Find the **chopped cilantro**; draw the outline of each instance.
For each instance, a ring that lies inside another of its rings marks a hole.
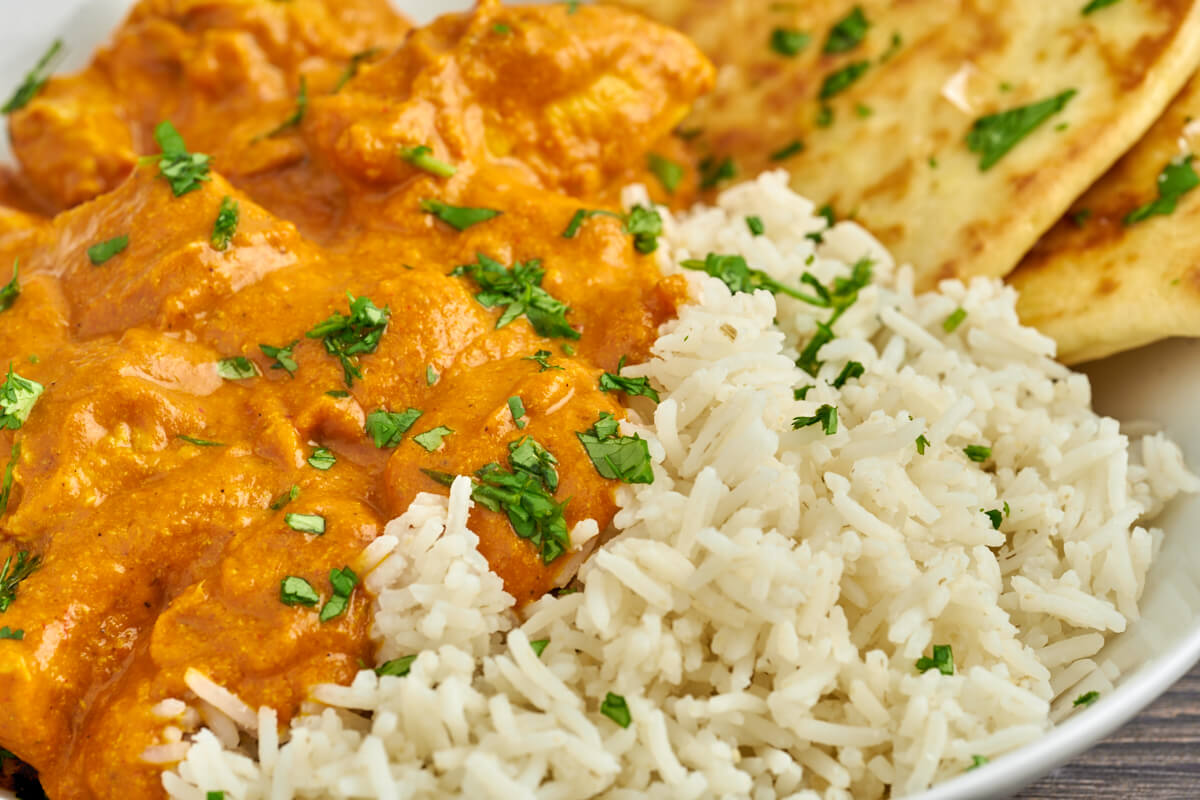
[[[865,118],[870,117],[873,113],[873,109],[861,103],[855,104],[855,113],[861,118]]]
[[[341,364],[346,385],[352,387],[354,378],[362,379],[363,375],[358,364],[358,356],[375,352],[387,328],[391,312],[387,307],[380,309],[366,296],[356,297],[347,291],[350,312],[347,316],[337,311],[305,333],[308,338],[321,339],[327,352],[337,358]]]
[[[747,216],[745,219],[747,226],[753,236],[760,236],[764,234],[765,230],[765,226],[760,216]]]
[[[804,143],[800,140],[796,139],[770,154],[769,157],[771,161],[781,161],[789,158],[804,151],[805,147]]]
[[[120,235],[94,245],[87,249],[87,255],[93,265],[98,266],[103,264],[126,249],[129,243],[129,235]]]
[[[331,92],[333,94],[337,93],[352,79],[357,75],[360,66],[362,62],[375,57],[379,52],[379,48],[370,48],[352,55],[347,65]]]
[[[492,27],[493,32],[499,35],[507,35],[511,33],[511,27],[503,23],[495,23]]]
[[[563,238],[570,239],[575,238],[586,220],[596,216],[609,216],[623,221],[626,217],[615,212],[601,209],[590,210],[581,208],[576,211],[561,235]]]
[[[0,640],[11,640],[20,641],[24,639],[25,631],[22,629],[13,630],[9,626],[0,627]]]
[[[457,167],[451,164],[433,157],[431,148],[424,145],[420,145],[413,147],[400,147],[398,153],[401,158],[419,169],[439,177],[448,178],[454,176],[457,172]]]
[[[293,530],[305,533],[310,533],[316,535],[324,535],[326,528],[326,521],[324,517],[314,514],[292,513],[286,513],[284,520],[286,525]]]
[[[272,129],[255,137],[252,141],[256,142],[269,138],[274,138],[293,128],[299,127],[306,115],[308,103],[308,92],[306,76],[301,75],[299,79],[299,86],[293,112],[278,125]]]
[[[954,667],[951,645],[934,645],[932,649],[933,657],[929,658],[922,656],[916,663],[916,669],[923,673],[934,668],[944,675],[954,675]]]
[[[0,109],[3,114],[10,114],[25,107],[38,93],[47,81],[63,50],[63,42],[59,39],[55,39],[29,72],[25,75],[23,80],[13,94]]]
[[[545,273],[539,260],[533,259],[507,267],[481,253],[477,253],[477,263],[457,267],[449,274],[470,277],[481,289],[474,297],[485,307],[505,306],[505,310],[498,319],[495,328],[502,328],[524,314],[539,336],[580,339],[580,332],[572,327],[565,317],[570,308],[540,287]]]
[[[1079,695],[1073,702],[1073,707],[1089,706],[1099,699],[1100,695],[1098,691],[1093,690]]]
[[[371,412],[366,418],[365,431],[372,439],[377,448],[389,448],[397,446],[405,434],[423,413],[418,409],[410,408],[403,412],[391,412],[381,408]]]
[[[1119,2],[1119,0],[1091,0],[1082,9],[1082,15],[1088,15]]]
[[[576,355],[576,351],[575,347],[568,343],[561,343],[561,349],[563,354],[569,357],[572,357]]]
[[[869,61],[859,61],[850,64],[828,75],[823,81],[819,94],[820,100],[825,101],[844,91],[860,79],[870,66]]]
[[[822,51],[826,54],[833,54],[846,52],[853,49],[859,45],[864,37],[869,27],[869,23],[864,14],[861,6],[855,6],[853,10],[835,24],[828,35]]]
[[[1062,110],[1077,92],[1072,88],[1049,98],[1035,103],[982,117],[975,121],[966,139],[969,151],[980,154],[979,170],[987,171],[1020,141],[1052,116]]]
[[[222,447],[227,446],[223,443],[181,434],[177,434],[176,438],[195,446],[204,447]]]
[[[733,179],[737,174],[737,168],[733,158],[727,157],[719,160],[709,157],[702,160],[700,164],[700,189],[710,189],[715,187],[721,182]]]
[[[437,450],[442,446],[443,438],[456,432],[447,426],[438,426],[413,437],[413,441],[429,452],[433,452]]]
[[[404,677],[408,675],[411,669],[412,664],[418,657],[414,654],[395,659],[389,660],[374,669],[375,673],[379,676],[387,676]]]
[[[817,330],[801,352],[796,362],[798,366],[811,376],[816,377],[822,363],[818,358],[819,350],[835,338],[831,325],[820,322],[816,323]]]
[[[965,309],[958,307],[943,321],[942,326],[946,333],[953,333],[967,317],[967,313]]]
[[[841,389],[848,380],[861,377],[865,372],[865,368],[862,363],[855,361],[849,361],[831,384],[836,389]]]
[[[557,473],[552,466],[558,461],[530,436],[509,444],[509,461],[512,471],[506,470],[496,463],[486,465],[477,471],[471,498],[493,512],[505,513],[514,531],[522,538],[529,540],[537,548],[543,563],[549,564],[570,548],[569,535],[563,513],[566,503],[557,504],[551,494],[557,487]],[[425,471],[431,478],[446,483],[440,474]]]
[[[538,640],[534,640],[530,641],[530,645],[536,656],[540,658],[549,643],[549,639],[542,639]]]
[[[831,204],[826,203],[819,208],[816,213],[818,216],[823,217],[826,221],[828,228],[832,228],[836,223],[836,216]]]
[[[976,754],[971,756],[972,760],[972,764],[966,769],[969,771],[985,765],[990,762],[987,757]]]
[[[981,463],[986,462],[991,456],[991,447],[980,445],[968,445],[962,450],[965,454],[972,462]]]
[[[923,455],[925,454],[926,448],[930,446],[930,442],[924,434],[920,434],[915,441],[918,454]]]
[[[625,698],[609,691],[600,707],[601,713],[623,728],[628,728],[632,721],[632,717]]]
[[[899,32],[893,32],[888,48],[881,55],[879,60],[881,64],[888,61],[901,49],[903,41]]]
[[[340,569],[333,569],[330,573],[330,580],[333,590],[332,596],[326,601],[319,614],[319,621],[324,623],[344,614],[348,607],[351,595],[358,582],[358,577],[348,565]]]
[[[1087,221],[1091,217],[1093,212],[1090,208],[1083,208],[1069,214],[1068,216],[1072,224],[1077,228],[1083,228]]]
[[[997,509],[987,510],[985,511],[981,510],[989,519],[994,529],[999,530],[1003,520],[1003,512]]]
[[[1157,178],[1157,186],[1158,198],[1132,211],[1124,217],[1123,224],[1129,226],[1156,215],[1168,215],[1174,212],[1179,198],[1191,191],[1200,185],[1200,179],[1192,165],[1193,156],[1189,154],[1181,159],[1174,159],[1165,166]]]
[[[652,207],[648,208],[639,204],[634,206],[626,216],[623,229],[625,233],[632,235],[635,249],[641,254],[650,254],[656,251],[658,246],[657,238],[663,233],[662,218],[658,211]]]
[[[459,231],[464,231],[473,226],[499,216],[503,213],[495,209],[452,206],[438,200],[426,198],[420,201],[421,210],[434,216]]]
[[[327,471],[335,465],[337,460],[335,454],[327,448],[317,447],[307,460],[307,463],[312,467],[321,471]]]
[[[513,396],[508,399],[507,404],[511,415],[515,425],[518,429],[523,429],[527,423],[525,419],[526,411],[522,399],[518,396]]]
[[[329,390],[324,393],[325,395],[333,398],[340,399],[346,398],[350,396],[350,393],[344,390]]]
[[[239,223],[240,207],[238,202],[233,200],[231,196],[225,195],[222,200],[215,220],[211,237],[211,246],[218,251],[223,251],[227,249],[237,229]]]
[[[793,396],[794,400],[805,400],[808,393],[816,386],[811,384],[793,390]]]
[[[815,120],[816,126],[823,128],[827,128],[831,126],[834,120],[834,114],[832,108],[827,105],[822,105],[819,109]]]
[[[648,167],[658,180],[668,194],[673,194],[683,180],[685,173],[684,168],[676,162],[655,153],[650,153],[647,157],[647,163]]]
[[[549,359],[553,354],[547,350],[538,350],[534,355],[525,357],[521,360],[529,360],[537,362],[540,367],[539,372],[543,372],[549,370],[564,370],[561,366],[549,364]]]
[[[294,606],[298,605],[313,606],[320,601],[319,595],[308,581],[300,577],[294,576],[288,576],[281,581],[280,592],[280,599],[285,605]]]
[[[619,361],[616,374],[604,372],[599,380],[599,389],[606,392],[623,392],[631,396],[645,396],[657,403],[660,399],[657,391],[650,385],[649,378],[645,377],[634,378],[622,377],[620,373],[625,363],[624,355]]]
[[[188,152],[184,140],[170,121],[164,121],[156,127],[154,135],[161,151],[161,157],[157,160],[160,176],[168,182],[175,197],[179,197],[192,191],[199,189],[202,183],[211,180],[210,169],[210,157],[205,154]]]
[[[432,386],[438,382],[439,374],[434,369],[432,365],[427,365],[426,370],[426,380],[427,386]]]
[[[814,416],[798,416],[793,419],[792,427],[797,430],[817,424],[821,425],[825,435],[834,435],[838,429],[838,414],[836,406],[824,404],[818,410]]]
[[[654,479],[648,444],[639,435],[623,436],[618,434],[619,422],[610,414],[603,411],[590,430],[576,434],[596,469],[602,477],[627,483],[650,484]]]
[[[259,348],[265,356],[274,360],[271,369],[283,369],[292,377],[298,369],[298,363],[294,360],[292,352],[299,340],[293,340],[289,345],[278,347],[260,343]]]
[[[11,450],[10,460],[5,468],[2,485],[0,485],[0,515],[3,515],[7,510],[11,491],[14,479],[14,471],[20,456],[20,441],[14,441]]]
[[[14,259],[13,274],[10,282],[0,289],[0,312],[8,310],[15,302],[20,295],[19,276],[19,259]]]
[[[300,493],[300,486],[293,484],[288,490],[273,500],[269,507],[270,510],[277,511],[283,508],[298,497]]]
[[[771,49],[777,54],[787,57],[793,57],[800,53],[807,46],[811,39],[809,34],[800,30],[778,27],[772,31],[769,41]]]
[[[219,376],[227,380],[239,380],[251,378],[258,376],[259,372],[255,364],[248,358],[244,356],[236,356],[218,360],[216,364],[216,369]]]
[[[3,566],[0,570],[0,613],[5,613],[17,597],[19,584],[25,580],[42,565],[42,558],[36,555],[31,558],[28,551],[22,550],[17,552],[15,558],[11,555],[6,559]]]
[[[6,378],[0,386],[0,417],[0,429],[18,430],[28,418],[38,400],[44,391],[44,387],[39,383],[22,377],[14,372],[11,361]]]

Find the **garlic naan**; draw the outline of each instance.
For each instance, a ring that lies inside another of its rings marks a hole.
[[[697,146],[717,159],[733,156],[741,178],[778,165],[790,170],[795,188],[818,203],[830,203],[837,216],[855,216],[902,260],[913,263],[923,286],[945,277],[1006,274],[1081,193],[1145,132],[1200,63],[1200,3],[1195,0],[1051,0],[770,1],[764,0],[613,0],[683,29],[722,67],[715,93],[701,103],[684,128],[698,129]],[[1043,102],[1045,114],[1006,115],[988,128],[988,145],[1013,145],[989,169],[980,169],[987,152],[971,152],[966,140],[978,118]],[[830,40],[831,29],[857,8],[868,25],[860,42],[855,18]],[[770,154],[786,153],[797,139],[805,150],[773,161]],[[1037,115],[1041,123],[1022,136],[1016,133]],[[1084,5],[1101,6],[1085,15]]]
[[[1060,358],[1069,364],[1094,359],[1174,335],[1200,336],[1200,187],[1193,187],[1177,197],[1172,211],[1169,201],[1155,213],[1131,224],[1124,222],[1131,212],[1196,183],[1195,168],[1185,160],[1200,147],[1200,77],[1194,77],[1142,140],[1073,205],[1071,212],[1038,243],[1010,279],[1020,292],[1018,310],[1024,323],[1034,325],[1058,341]],[[1165,169],[1174,179],[1162,184],[1159,179]]]

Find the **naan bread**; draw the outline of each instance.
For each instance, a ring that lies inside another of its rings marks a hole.
[[[944,277],[1007,274],[1070,204],[1147,130],[1200,62],[1200,3],[1195,0],[1121,0],[1084,15],[1085,0],[852,0],[773,2],[766,0],[613,0],[685,30],[722,69],[715,94],[702,103],[684,127],[702,129],[695,143],[716,157],[734,156],[742,178],[776,165],[789,169],[794,188],[819,203],[830,203],[839,217],[853,215],[892,249],[898,259],[913,263],[924,286]],[[981,154],[968,150],[966,139],[977,118],[1059,96],[1072,89],[1077,93],[987,170],[980,170]],[[860,44],[844,52],[823,53],[830,28],[858,4],[870,26]],[[854,84],[827,100],[833,123],[821,128],[819,92],[828,75],[864,61],[868,65]],[[777,27],[807,33],[812,38],[794,58],[776,53],[769,43]],[[798,138],[807,145],[802,153],[774,162],[769,156]]]
[[[1034,325],[1058,341],[1060,358],[1069,364],[1094,359],[1173,335],[1200,336],[1200,187],[1180,196],[1172,213],[1152,216],[1128,226],[1122,222],[1130,212],[1158,198],[1158,177],[1169,163],[1200,150],[1200,77],[1194,77],[1142,140],[1072,206],[1072,212],[1046,235],[1009,279],[1020,291],[1018,310],[1024,323]]]

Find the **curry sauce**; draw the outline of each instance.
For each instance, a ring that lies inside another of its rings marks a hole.
[[[338,591],[330,572],[355,565],[359,552],[421,492],[447,492],[438,478],[509,463],[516,443],[532,440],[556,460],[552,496],[568,528],[588,518],[605,528],[615,512],[614,481],[603,476],[579,438],[607,414],[621,418],[623,395],[600,389],[599,377],[646,358],[657,331],[686,295],[683,284],[660,276],[646,246],[637,246],[618,201],[621,186],[644,178],[648,151],[681,158],[664,139],[712,79],[711,67],[684,38],[622,11],[565,5],[502,9],[497,2],[414,31],[380,0],[294,0],[289,3],[143,0],[87,71],[48,82],[9,122],[21,171],[7,176],[0,213],[0,262],[17,263],[15,301],[0,314],[0,349],[17,377],[43,387],[26,419],[0,433],[0,454],[13,453],[11,491],[0,525],[0,560],[26,564],[0,624],[23,635],[0,643],[0,745],[37,770],[50,798],[160,797],[160,769],[143,756],[167,740],[154,708],[165,698],[193,699],[183,678],[193,668],[255,706],[272,705],[286,724],[315,683],[346,682],[373,660],[369,598],[357,588],[340,614],[322,613]],[[502,514],[476,504],[471,520],[483,554],[521,604],[561,582],[571,553],[550,560]],[[480,268],[492,263],[510,277],[518,268],[559,306],[557,329],[488,296]],[[281,590],[285,578],[302,578],[320,599],[312,605]],[[170,163],[196,165],[194,185],[181,192]],[[186,145],[186,155],[171,163],[174,130]],[[464,225],[463,208],[493,212]],[[576,220],[579,209],[611,211]]]

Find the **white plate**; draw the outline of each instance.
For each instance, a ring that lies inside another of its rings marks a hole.
[[[1096,659],[1111,658],[1124,672],[1116,691],[1036,741],[990,764],[916,796],[911,800],[958,800],[1008,797],[1109,735],[1159,696],[1200,660],[1200,499],[1190,496],[1172,505],[1158,523],[1168,533],[1158,559],[1150,573],[1142,606],[1142,619],[1111,641]],[[1160,424],[1182,447],[1190,465],[1200,465],[1200,416],[1196,412],[1200,389],[1200,341],[1173,340],[1095,363],[1085,370],[1093,379],[1096,409],[1126,422],[1151,421]],[[55,35],[63,37],[70,52],[64,68],[79,67],[120,21],[130,0],[41,0],[33,5],[5,4],[5,25],[0,31],[0,97],[7,96]],[[420,23],[437,14],[471,7],[471,0],[396,0],[396,5]],[[7,137],[0,137],[0,158],[6,155]]]

